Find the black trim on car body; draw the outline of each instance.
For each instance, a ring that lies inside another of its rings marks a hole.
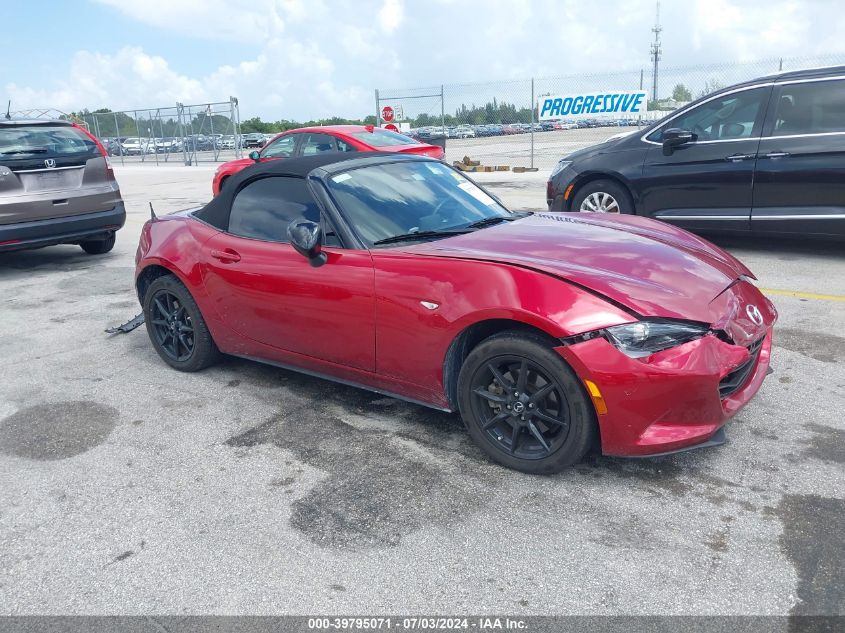
[[[77,215],[0,225],[0,252],[43,247],[60,244],[77,243],[84,240],[105,239],[125,225],[126,215],[124,204],[121,202],[109,210]]]

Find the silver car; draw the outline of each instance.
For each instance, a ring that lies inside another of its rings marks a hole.
[[[64,120],[18,120],[0,119],[0,252],[41,247],[59,244],[78,244],[89,254],[102,254],[111,250],[115,242],[115,234],[125,223],[126,214],[120,191],[107,153],[100,143],[84,129]]]

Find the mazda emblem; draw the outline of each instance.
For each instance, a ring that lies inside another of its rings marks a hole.
[[[750,304],[746,307],[747,314],[751,321],[757,325],[762,325],[764,320],[762,315],[756,305]]]
[[[46,159],[44,162],[46,168],[50,168],[51,169],[56,167],[56,160],[54,159]]]

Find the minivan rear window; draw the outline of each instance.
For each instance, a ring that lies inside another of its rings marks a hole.
[[[0,161],[5,160],[43,158],[82,157],[88,154],[98,154],[98,150],[93,140],[76,128],[69,126],[35,125],[31,126],[0,126]]]

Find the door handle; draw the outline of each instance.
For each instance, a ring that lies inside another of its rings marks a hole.
[[[212,250],[210,254],[214,258],[219,260],[223,263],[232,263],[240,261],[241,257],[238,253],[231,249],[226,249],[222,251],[220,250]]]
[[[737,162],[749,159],[755,158],[757,154],[734,154],[726,157],[725,160],[733,162]]]
[[[790,153],[786,152],[771,152],[763,156],[766,158],[775,159],[786,157],[790,155]]]

